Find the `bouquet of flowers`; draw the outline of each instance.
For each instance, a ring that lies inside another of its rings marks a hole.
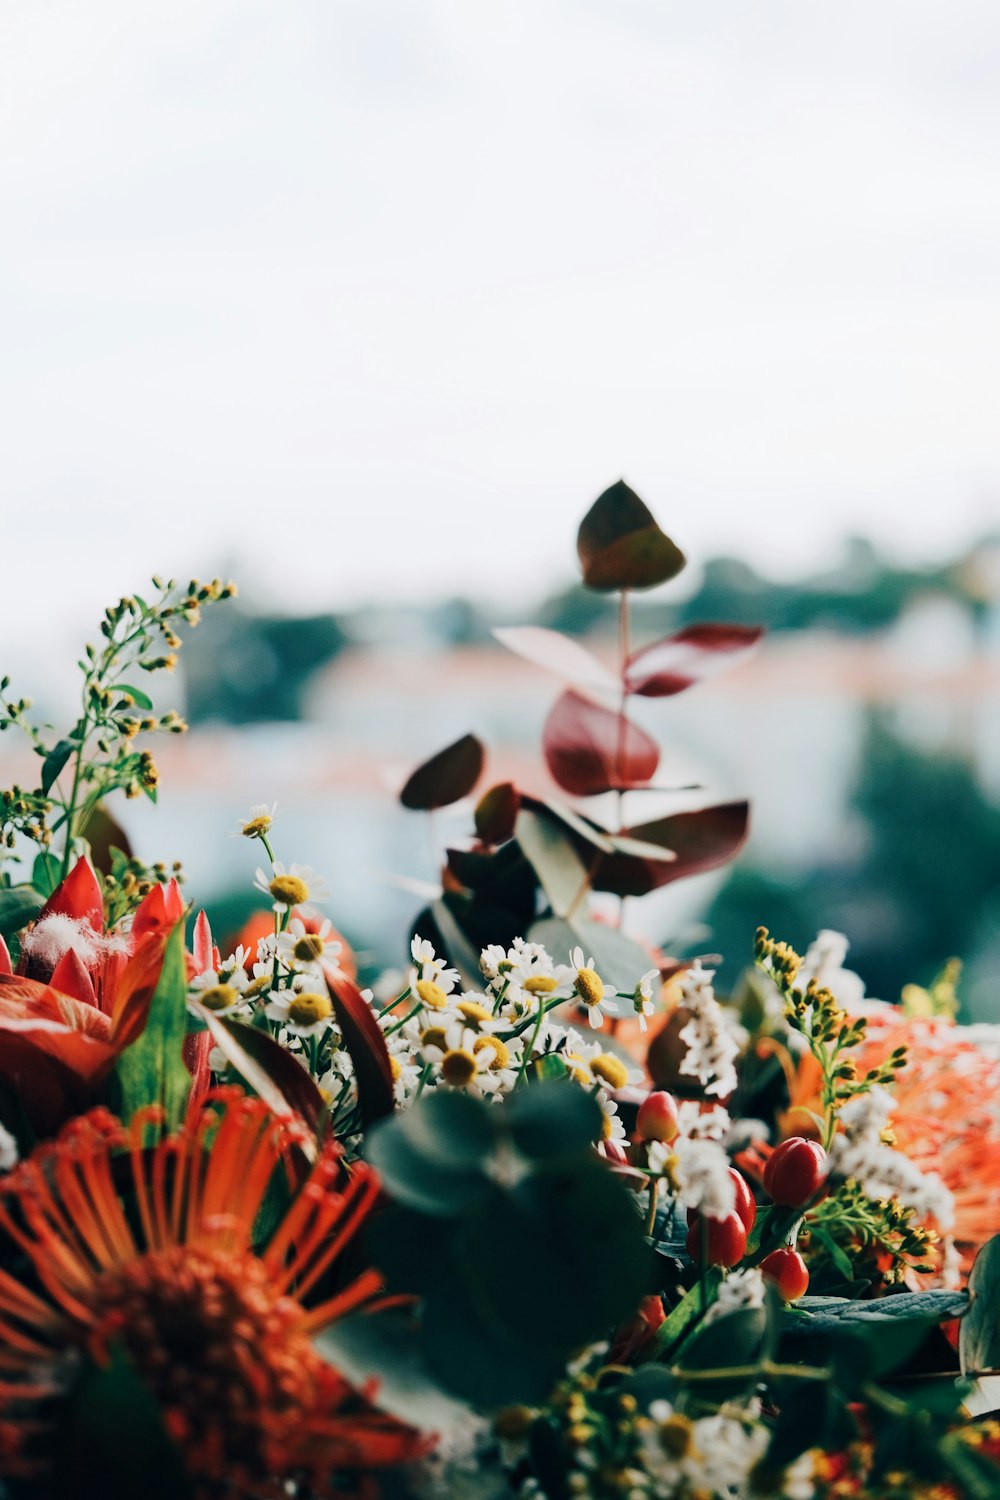
[[[174,666],[183,627],[234,593],[233,585],[163,582],[110,608],[82,659],[81,716],[64,737],[32,720],[30,703],[0,684],[1,729],[25,734],[38,759],[37,784],[0,793],[0,1493],[11,1497],[142,1496],[220,1500],[371,1495],[717,1500],[996,1495],[1000,1492],[1000,1299],[1000,1029],[956,1025],[953,970],[897,1007],[867,1000],[838,933],[821,933],[803,956],[762,929],[747,938],[748,969],[731,996],[717,995],[712,956],[675,958],[625,929],[625,903],[733,857],[747,832],[747,804],[733,801],[629,821],[625,814],[658,784],[659,745],[628,713],[630,697],[669,698],[753,650],[759,631],[709,623],[635,649],[629,596],[675,577],[685,559],[636,494],[622,483],[601,495],[582,522],[577,543],[586,586],[619,594],[619,656],[615,669],[571,639],[535,627],[498,632],[504,644],[564,680],[543,732],[544,762],[566,800],[504,782],[482,789],[484,746],[470,734],[415,769],[400,794],[404,807],[424,814],[474,797],[473,835],[445,852],[439,891],[413,923],[407,972],[360,987],[354,954],[324,913],[324,882],[282,846],[278,810],[259,804],[235,828],[257,851],[258,916],[220,950],[205,914],[188,906],[179,868],[139,860],[105,805],[111,792],[157,799],[157,768],[141,737],[186,728],[134,682]],[[589,798],[617,814],[606,827]]]

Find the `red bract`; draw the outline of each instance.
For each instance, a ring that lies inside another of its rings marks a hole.
[[[789,1302],[799,1300],[807,1291],[809,1283],[809,1272],[801,1255],[789,1247],[774,1250],[764,1258],[760,1265],[761,1275],[773,1283],[784,1300]]]
[[[674,1140],[679,1132],[679,1121],[677,1105],[672,1095],[665,1091],[654,1091],[647,1096],[638,1110],[637,1119],[637,1129],[640,1139],[668,1144]]]
[[[763,1175],[763,1188],[777,1205],[793,1208],[802,1208],[817,1196],[824,1187],[829,1169],[826,1153],[818,1143],[802,1137],[792,1137],[777,1147],[768,1159]]]
[[[707,1264],[729,1268],[737,1264],[745,1255],[747,1242],[747,1230],[738,1213],[734,1211],[723,1218],[704,1218],[697,1214],[686,1236],[686,1246],[688,1253],[694,1261],[701,1262],[703,1254]]]

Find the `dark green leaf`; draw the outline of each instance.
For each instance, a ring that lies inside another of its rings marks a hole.
[[[537,1159],[584,1152],[601,1136],[603,1113],[590,1093],[571,1081],[516,1090],[509,1098],[505,1112],[505,1121],[519,1150],[527,1156]]]
[[[51,1491],[53,1500],[90,1500],[97,1494],[104,1500],[132,1500],[141,1495],[144,1500],[187,1500],[194,1493],[185,1475],[179,1452],[166,1435],[159,1406],[123,1353],[116,1348],[107,1367],[87,1365],[71,1397],[53,1447],[55,1476]]]
[[[321,1355],[359,1389],[374,1378],[378,1382],[375,1400],[379,1408],[417,1428],[445,1439],[463,1434],[473,1414],[469,1406],[446,1392],[433,1378],[426,1364],[417,1328],[411,1319],[396,1311],[352,1316],[328,1328],[314,1341]]]
[[[619,481],[599,496],[582,522],[578,532],[577,547],[586,586],[599,590],[652,588],[676,576],[686,566],[683,554],[657,524],[652,514],[636,493],[623,481]]]
[[[44,758],[41,773],[40,785],[42,792],[47,795],[76,748],[70,740],[62,740],[55,745]]]
[[[400,793],[400,800],[403,806],[412,810],[431,810],[452,804],[472,791],[482,772],[484,761],[484,748],[476,736],[468,734],[439,752],[414,770]]]
[[[482,1101],[460,1093],[436,1091],[424,1097],[418,1106],[374,1126],[367,1140],[367,1156],[380,1173],[386,1190],[396,1202],[432,1215],[449,1216],[469,1207],[492,1190],[486,1167],[497,1140],[498,1114]]]
[[[890,1324],[915,1318],[933,1322],[945,1321],[962,1317],[969,1307],[969,1296],[962,1291],[930,1290],[920,1292],[902,1293],[864,1301],[825,1297],[804,1297],[786,1312],[786,1318],[794,1322],[801,1322],[811,1327],[842,1327],[849,1324]]]
[[[977,1254],[968,1283],[971,1304],[960,1329],[959,1352],[962,1371],[969,1373],[1000,1368],[1000,1235],[996,1235],[986,1242]],[[1000,1376],[978,1379],[967,1404],[973,1413],[978,1414],[1000,1406]]]
[[[0,933],[5,934],[17,932],[37,916],[43,905],[45,899],[31,884],[21,884],[0,890]]]
[[[486,843],[499,844],[512,837],[520,800],[516,787],[510,782],[496,784],[484,794],[476,806],[474,817],[475,826],[478,837]]]
[[[133,699],[136,706],[147,712],[153,711],[153,701],[147,693],[131,685],[123,683],[115,684],[115,690],[120,694],[129,694]]]
[[[686,1373],[756,1365],[762,1355],[767,1328],[767,1314],[764,1308],[746,1307],[723,1315],[699,1329],[682,1347],[674,1364]],[[733,1398],[752,1389],[757,1382],[757,1374],[721,1376],[717,1379],[691,1381],[686,1387],[692,1397],[701,1400],[722,1401]]]
[[[32,875],[32,886],[47,900],[59,884],[61,875],[61,861],[53,854],[43,851],[37,855],[33,864]]]

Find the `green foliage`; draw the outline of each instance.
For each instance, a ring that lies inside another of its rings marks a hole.
[[[589,1095],[567,1083],[537,1083],[520,1090],[499,1106],[440,1090],[371,1132],[369,1154],[396,1206],[375,1225],[373,1253],[393,1290],[416,1292],[423,1298],[421,1345],[427,1364],[444,1386],[485,1408],[544,1400],[574,1350],[608,1331],[635,1308],[645,1288],[649,1261],[641,1224],[625,1188],[591,1150],[601,1131],[600,1109]],[[522,1291],[510,1295],[514,1278]],[[545,1294],[558,1285],[558,1298]]]
[[[163,1107],[168,1128],[177,1128],[183,1119],[191,1084],[191,1077],[184,1063],[182,1052],[187,1030],[187,976],[184,946],[184,922],[179,922],[166,942],[162,968],[143,1032],[122,1054],[118,1061],[116,1071],[120,1092],[119,1112],[126,1121],[142,1106],[157,1104]]]

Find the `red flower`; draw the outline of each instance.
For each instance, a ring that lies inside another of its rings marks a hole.
[[[364,1496],[367,1473],[417,1456],[427,1446],[416,1432],[372,1406],[373,1390],[356,1391],[313,1345],[312,1335],[359,1307],[370,1306],[382,1283],[373,1269],[333,1291],[326,1276],[378,1197],[378,1179],[362,1162],[345,1175],[340,1148],[328,1142],[303,1184],[289,1167],[290,1149],[305,1134],[301,1122],[276,1117],[262,1101],[229,1089],[217,1091],[204,1111],[192,1111],[179,1134],[144,1150],[157,1110],[137,1111],[127,1130],[102,1108],[69,1123],[55,1141],[42,1146],[0,1186],[0,1226],[26,1256],[32,1284],[0,1270],[0,1479],[23,1474],[43,1481],[52,1448],[47,1416],[81,1353],[103,1365],[118,1346],[157,1401],[198,1497],[283,1497],[288,1479],[306,1483],[326,1496]],[[262,1247],[252,1238],[260,1209],[274,1174],[283,1175],[292,1202]],[[122,1196],[136,1205],[134,1218],[126,1212]]]

